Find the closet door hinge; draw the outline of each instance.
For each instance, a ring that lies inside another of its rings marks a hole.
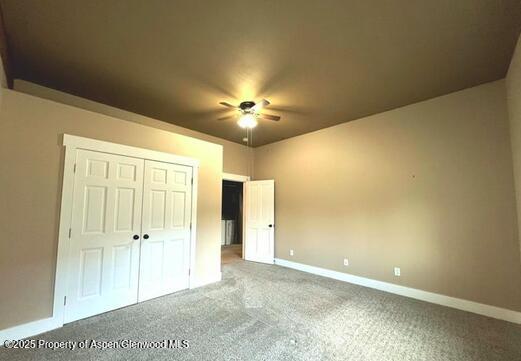
[[[64,307],[66,305],[67,297],[68,296],[64,296]]]
[[[76,173],[76,162],[73,167],[73,173]]]
[[[192,176],[191,181],[191,185],[195,184],[194,183],[194,179]]]
[[[190,230],[192,230],[192,223],[190,221]]]
[[[189,268],[188,273],[189,277],[191,274],[191,270]]]
[[[72,232],[71,228],[69,228],[68,235],[69,238],[71,238],[71,232]]]

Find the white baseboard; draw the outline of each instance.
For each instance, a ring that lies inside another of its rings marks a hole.
[[[0,347],[3,347],[5,340],[17,340],[33,336],[58,328],[64,326],[61,322],[52,317],[34,321],[12,327],[7,329],[0,330]]]
[[[506,309],[457,298],[452,297],[416,289],[380,281],[322,268],[276,258],[274,263],[277,265],[302,271],[338,280],[379,290],[424,301],[449,307],[482,315],[519,324],[521,324],[521,312]]]
[[[222,279],[222,272],[218,272],[211,276],[203,279],[195,278],[194,282],[190,285],[190,289],[192,289],[204,286],[221,281]]]

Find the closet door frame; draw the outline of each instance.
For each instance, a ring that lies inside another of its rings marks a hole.
[[[57,258],[54,289],[53,314],[51,320],[52,325],[51,329],[63,326],[65,313],[66,299],[68,288],[68,264],[73,203],[74,183],[77,153],[78,150],[87,150],[118,155],[177,164],[193,167],[191,224],[190,243],[190,270],[194,270],[195,265],[197,204],[198,174],[199,160],[162,152],[103,141],[71,135],[64,133],[62,144],[65,148],[59,224]],[[196,287],[195,272],[190,271],[189,280],[190,289]]]

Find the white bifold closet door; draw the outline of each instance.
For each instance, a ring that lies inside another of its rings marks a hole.
[[[69,281],[65,311],[65,322],[69,322],[135,303],[137,299],[139,266],[140,241],[133,236],[140,234],[144,159],[139,159],[78,149],[77,155],[73,202],[72,224],[70,238],[69,263]]]
[[[192,167],[146,160],[145,163],[142,226],[141,257],[139,292],[139,301],[145,300],[166,294],[189,287],[190,247],[191,195]]]
[[[64,322],[66,323],[163,295],[189,287],[192,189],[192,167],[84,150],[77,150],[68,267],[68,281]]]

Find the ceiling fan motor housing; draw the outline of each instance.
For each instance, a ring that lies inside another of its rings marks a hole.
[[[240,103],[239,108],[244,111],[248,111],[255,106],[255,102],[251,101],[245,101]]]

